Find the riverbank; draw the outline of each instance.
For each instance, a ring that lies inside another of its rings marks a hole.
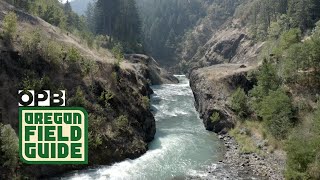
[[[191,176],[190,179],[273,179],[277,180],[284,179],[283,173],[285,166],[285,156],[284,151],[279,150],[275,150],[271,153],[266,147],[259,148],[257,143],[253,142],[255,137],[259,142],[264,140],[262,136],[256,137],[247,136],[252,142],[254,149],[259,149],[258,153],[243,153],[242,146],[244,144],[238,144],[235,139],[228,134],[230,130],[236,127],[237,123],[237,119],[230,108],[229,102],[231,94],[239,87],[243,88],[247,92],[252,88],[254,83],[247,79],[247,73],[252,70],[254,70],[257,66],[234,64],[221,64],[192,71],[190,75],[190,83],[195,99],[195,106],[200,115],[207,130],[220,134],[219,137],[222,141],[226,149],[224,157],[219,163],[210,166],[200,175]],[[219,119],[213,121],[211,117],[215,113],[219,113]]]
[[[279,163],[279,159],[284,155],[279,151],[271,154],[263,151],[263,155],[255,153],[241,153],[239,145],[233,137],[227,134],[219,135],[219,138],[223,143],[226,149],[226,151],[223,160],[219,161],[219,163],[209,166],[205,171],[205,172],[198,176],[191,176],[186,179],[250,179],[254,179],[265,180],[269,179],[276,180],[280,180],[284,179],[282,171],[283,171],[283,161]]]

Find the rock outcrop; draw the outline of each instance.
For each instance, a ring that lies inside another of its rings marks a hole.
[[[126,54],[125,56],[128,61],[135,64],[137,70],[138,69],[139,69],[141,74],[144,74],[145,77],[149,79],[152,85],[168,84],[177,83],[179,82],[178,79],[164,69],[160,67],[156,60],[152,57],[142,54]]]
[[[236,88],[241,87],[246,91],[248,91],[253,87],[253,83],[249,81],[246,77],[247,72],[258,67],[260,64],[257,57],[261,50],[264,43],[259,43],[253,44],[248,35],[248,29],[241,27],[238,20],[232,20],[230,19],[216,31],[212,33],[211,38],[202,48],[202,52],[198,51],[189,61],[188,65],[190,69],[190,83],[194,93],[196,101],[196,106],[203,120],[207,130],[212,130],[215,132],[225,132],[234,126],[234,122],[232,112],[228,106],[228,100],[232,93]],[[210,118],[214,112],[218,112],[221,120],[213,122]]]
[[[196,69],[222,63],[239,63],[256,64],[257,56],[261,50],[263,43],[258,43],[254,44],[248,36],[247,29],[243,28],[238,28],[230,27],[228,28],[223,28],[213,34],[212,38],[203,46],[203,52],[199,52],[189,61],[189,65],[190,69]]]
[[[253,83],[248,80],[246,76],[248,71],[255,67],[249,67],[241,68],[244,67],[240,64],[221,64],[217,65],[198,69],[191,72],[190,77],[190,85],[194,93],[195,101],[195,105],[202,119],[207,130],[213,131],[217,133],[226,133],[229,129],[233,127],[235,123],[233,117],[232,111],[228,106],[228,102],[232,92],[238,87],[242,87],[247,91],[253,87]],[[217,121],[212,122],[211,117],[214,112],[218,112],[221,118]]]

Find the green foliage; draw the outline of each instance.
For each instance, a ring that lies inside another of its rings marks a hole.
[[[69,2],[64,4],[65,5],[61,4],[58,0],[48,0],[44,1],[42,0],[22,1],[8,0],[9,2],[17,7],[21,8],[36,16],[40,17],[49,23],[55,26],[57,26],[65,30],[72,32],[75,30],[82,31],[87,31],[85,20],[72,11],[71,7]]]
[[[13,175],[17,169],[19,165],[18,150],[19,152],[18,138],[14,130],[11,126],[12,125],[4,125],[0,124],[0,155],[0,162],[2,165],[2,167],[9,171],[9,174]]]
[[[93,114],[89,114],[88,121],[89,119],[89,124],[88,131],[89,135],[88,136],[89,144],[89,148],[91,149],[95,149],[102,144],[102,135],[100,131],[100,128],[102,124],[103,120],[104,119],[100,116],[95,115]]]
[[[247,116],[248,112],[248,98],[245,93],[243,89],[242,88],[238,88],[231,97],[231,107],[240,118]]]
[[[42,47],[42,52],[44,59],[49,60],[47,61],[52,62],[56,64],[62,63],[61,62],[63,52],[63,48],[60,44],[55,41],[51,40],[47,40],[46,42],[41,43]]]
[[[82,74],[86,76],[88,75],[92,75],[96,73],[98,71],[98,67],[95,61],[94,60],[90,60],[81,58],[81,62],[80,62]]]
[[[109,41],[121,42],[124,46],[126,50],[129,49],[135,51],[139,49],[141,30],[141,24],[138,12],[136,6],[135,0],[116,0],[118,1],[110,0],[99,0],[89,4],[88,8],[86,13],[87,23],[92,32],[96,35],[105,35],[109,36]]]
[[[22,89],[25,90],[34,90],[38,91],[46,89],[46,88],[53,89],[53,87],[50,78],[47,76],[41,77],[43,78],[38,78],[31,76],[26,76],[22,81]]]
[[[218,112],[213,112],[211,116],[210,115],[210,119],[211,123],[215,123],[220,120],[220,113]]]
[[[67,52],[66,59],[68,62],[74,63],[79,61],[82,60],[82,57],[79,51],[79,50],[74,47],[70,48],[69,48]]]
[[[117,83],[118,81],[118,76],[117,72],[112,72],[111,75],[113,82]]]
[[[98,35],[97,37],[96,35],[95,42],[97,51],[98,50],[104,45],[106,44],[107,40],[107,36],[102,35]]]
[[[299,43],[301,40],[301,33],[300,29],[293,28],[295,29],[290,29],[290,30],[283,33],[280,38],[280,48],[284,50],[289,48],[292,45],[296,43]]]
[[[253,97],[251,100],[252,105],[254,109],[258,109],[260,106],[259,102],[260,103],[263,98],[263,97],[268,95],[270,90],[274,91],[278,89],[280,86],[280,79],[277,74],[277,71],[274,65],[265,59],[261,67],[257,73],[257,78],[258,82],[256,86],[250,91],[250,96]]]
[[[286,179],[320,179],[320,165],[319,167],[320,161],[320,112],[318,109],[314,114],[313,120],[310,126],[304,127],[302,125],[297,127],[290,137],[287,143],[286,149],[287,153],[287,162]]]
[[[113,54],[118,61],[119,63],[122,59],[123,61],[124,56],[123,51],[123,45],[122,47],[121,43],[116,43],[113,47],[111,51],[112,51]]]
[[[86,99],[85,98],[84,92],[82,91],[80,87],[77,87],[76,91],[74,96],[68,100],[68,102],[69,106],[82,107],[86,107],[87,103]]]
[[[128,128],[129,124],[129,122],[127,116],[122,115],[120,116],[116,119],[115,120],[115,126],[117,129],[124,130]]]
[[[278,22],[272,22],[268,30],[268,32],[269,38],[276,39],[280,36],[281,32],[281,28],[282,28]]]
[[[250,134],[251,134],[249,129],[246,129],[244,130],[248,132],[242,132],[243,128],[241,127],[236,127],[230,131],[230,135],[234,137],[239,144],[240,146],[240,148],[239,148],[242,153],[255,153],[259,151],[257,147],[252,140],[250,136]]]
[[[100,104],[101,102],[104,106],[105,107],[108,109],[112,108],[111,107],[110,103],[108,102],[113,99],[115,95],[114,94],[112,91],[106,90],[108,91],[103,91],[100,96],[99,98]]]
[[[255,0],[257,1],[252,1],[246,4],[247,9],[249,9],[242,18],[246,22],[251,24],[251,30],[253,38],[260,40],[265,40],[267,34],[272,38],[277,38],[280,32],[288,29],[288,27],[300,29],[304,31],[308,29],[313,28],[316,21],[320,20],[320,5],[319,1],[315,0]],[[278,22],[280,26],[279,26],[273,22]]]
[[[280,89],[279,89],[275,91],[270,91],[269,95],[264,97],[260,104],[259,108],[257,108],[258,115],[262,117],[262,118],[266,123],[271,133],[274,137],[278,139],[282,139],[286,137],[287,134],[292,126],[292,110],[291,99]]]
[[[34,30],[34,31],[27,33],[24,34],[22,38],[22,45],[23,49],[22,52],[27,59],[31,61],[35,59],[37,58],[35,57],[39,54],[40,46],[41,48],[40,44],[42,39],[42,37],[39,30]]]
[[[307,57],[308,57],[308,52],[306,46],[302,43],[298,43],[291,45],[284,54],[285,54],[285,56],[282,64],[283,68],[282,73],[281,71],[281,76],[285,81],[286,83],[290,83],[297,82],[298,80],[299,75],[298,71],[301,70],[305,69],[306,65],[307,67],[306,61],[303,60]]]
[[[142,105],[145,109],[149,109],[150,107],[150,100],[147,96],[143,96],[141,99]]]
[[[17,30],[17,17],[15,13],[14,12],[10,12],[4,17],[3,24],[3,38],[8,42],[12,41],[14,38],[16,34]]]

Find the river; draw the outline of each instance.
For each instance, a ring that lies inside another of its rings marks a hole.
[[[72,175],[65,179],[100,179],[123,180],[165,180],[180,177],[184,177],[188,175],[201,175],[203,169],[207,166],[215,163],[222,157],[221,144],[217,136],[213,133],[206,131],[198,114],[194,106],[194,98],[189,84],[189,80],[184,76],[176,76],[180,79],[180,84],[170,84],[153,86],[154,93],[151,99],[151,105],[156,121],[156,125],[157,131],[154,139],[149,145],[149,150],[145,154],[138,158],[133,160],[126,160],[115,164],[111,166],[100,167],[100,168],[81,171]]]

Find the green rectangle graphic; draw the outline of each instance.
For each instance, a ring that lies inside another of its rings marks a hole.
[[[83,108],[65,107],[19,107],[19,149],[20,159],[27,164],[88,164],[88,117],[87,113]]]

